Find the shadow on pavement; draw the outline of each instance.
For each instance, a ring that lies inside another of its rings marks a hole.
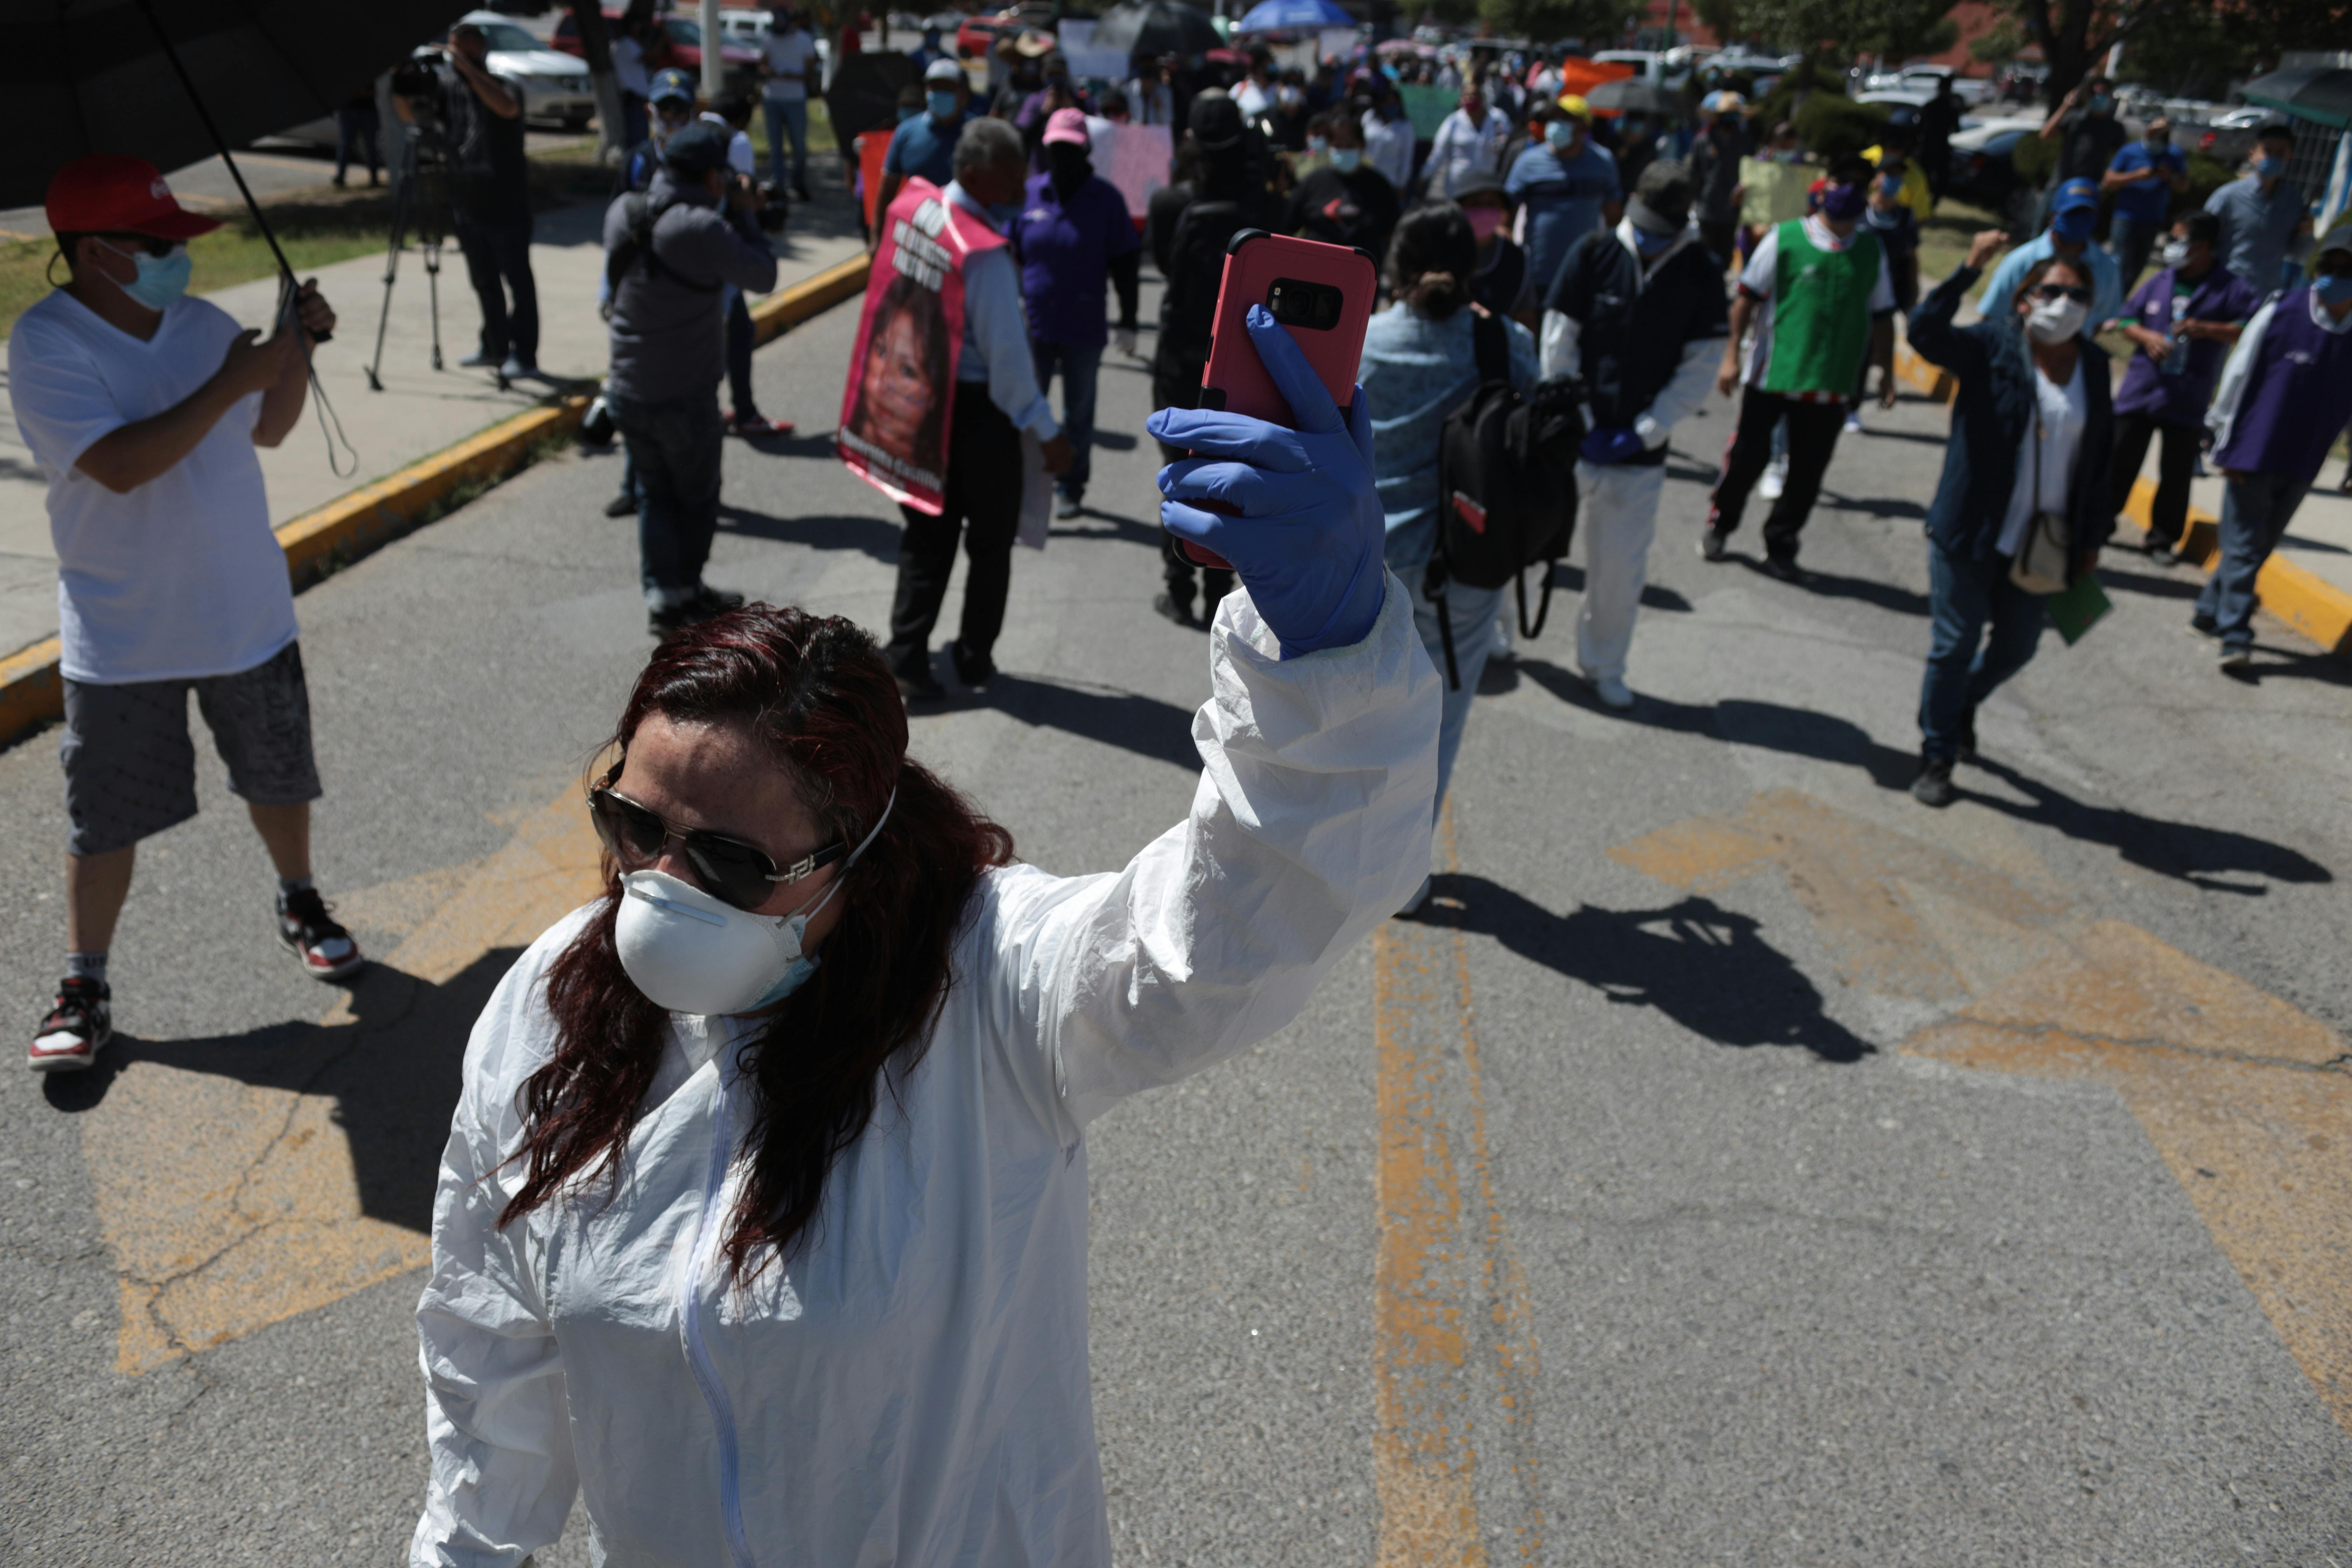
[[[889,565],[897,563],[901,529],[896,521],[869,516],[838,515],[803,516],[787,519],[730,504],[721,504],[719,514],[721,524],[732,531],[753,538],[803,545],[814,550],[853,550]]]
[[[1691,602],[1679,592],[1654,583],[1645,583],[1639,602],[1643,608],[1686,614],[1694,609]],[[1585,584],[1585,569],[1562,561],[1553,568],[1553,584],[1557,592],[1582,593]],[[1530,612],[1534,606],[1535,581],[1529,580]],[[1507,607],[1516,604],[1507,593],[1505,601]],[[1555,612],[1561,607],[1556,602]]]
[[[1191,735],[1193,710],[1142,695],[1109,689],[1091,689],[999,673],[972,701],[973,706],[993,709],[1033,727],[1051,728],[1118,748],[1197,773],[1202,764]]]
[[[1056,522],[1049,527],[1049,537],[1071,537],[1114,538],[1126,542],[1149,546],[1156,554],[1161,547],[1162,533],[1156,521],[1150,522],[1106,510],[1095,503],[1087,502],[1081,519]],[[1157,577],[1138,584],[1156,586]]]
[[[2165,574],[2160,568],[2147,572],[2121,571],[2111,564],[2112,552],[2104,552],[2096,574],[2102,586],[2155,597],[2183,601],[2194,600],[2201,592],[2204,580],[2201,573],[2187,576]],[[2126,558],[2137,552],[2124,552]]]
[[[1588,684],[1567,670],[1543,661],[1522,658],[1517,662],[1521,672],[1562,701],[1623,721],[1674,732],[1705,736],[1826,762],[1862,767],[1881,788],[1906,790],[1919,768],[1916,754],[1881,744],[1859,725],[1833,715],[1763,701],[1734,698],[1711,704],[1686,704],[1642,693],[1630,713],[1616,713],[1602,705]]]
[[[1446,874],[1433,879],[1433,895],[1419,920],[1496,938],[1507,950],[1601,992],[1614,1004],[1653,1008],[1690,1031],[1721,1046],[1801,1046],[1826,1062],[1853,1063],[1874,1052],[1874,1047],[1824,1014],[1821,992],[1793,962],[1761,938],[1759,921],[1696,896],[1660,909],[1617,911],[1585,905],[1562,917],[1482,877]]]
[[[239,1036],[155,1042],[118,1035],[91,1069],[70,1075],[50,1075],[43,1086],[48,1102],[60,1111],[79,1112],[98,1107],[117,1078],[144,1063],[231,1078],[245,1084],[335,1099],[334,1119],[348,1141],[362,1212],[372,1218],[429,1234],[439,1163],[459,1093],[464,1052],[472,1025],[521,949],[506,946],[487,952],[449,981],[436,986],[379,963],[369,965],[348,988],[353,1021],[326,1025],[277,1023]]]
[[[1807,566],[1799,590],[1818,597],[1853,600],[1892,612],[1924,616],[1929,615],[1930,605],[1927,595],[1879,581],[1827,573]],[[1726,563],[1736,563],[1756,575],[1766,575],[1761,559],[1733,551],[1725,556]]]
[[[1962,796],[2019,819],[2047,826],[2073,839],[2111,847],[2130,865],[2189,882],[2203,889],[2260,897],[2267,890],[2262,883],[2224,879],[2249,876],[2292,883],[2328,883],[2335,879],[2328,868],[2292,848],[2234,831],[2152,818],[2121,808],[2087,805],[1993,758],[1983,757],[1975,765],[2032,800],[2032,805],[1962,789]],[[1957,775],[1965,785],[1966,768]]]

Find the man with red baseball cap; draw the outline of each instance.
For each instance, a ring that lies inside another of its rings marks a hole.
[[[333,980],[363,962],[346,931],[333,921],[310,880],[309,805],[320,795],[288,570],[271,529],[257,446],[278,446],[303,412],[310,336],[330,332],[336,319],[312,282],[301,285],[266,342],[216,306],[186,294],[192,264],[184,242],[219,225],[180,206],[152,163],[101,153],[68,163],[50,183],[46,208],[68,279],[20,316],[7,345],[14,417],[48,479],[47,505],[58,557],[66,727],[61,747],[68,815],[67,976],[27,1054],[35,1071],[86,1068],[111,1034],[108,947],[131,879],[136,843],[195,815],[194,756],[186,713],[191,690],[278,873],[278,933],[313,976]]]

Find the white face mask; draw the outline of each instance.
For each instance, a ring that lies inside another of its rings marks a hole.
[[[2063,298],[2058,300],[2034,302],[2026,319],[2027,331],[2033,339],[2043,343],[2058,343],[2077,334],[2088,315],[2088,307],[2081,302]]]
[[[790,916],[771,917],[740,910],[681,879],[648,868],[625,875],[615,929],[615,946],[625,974],[646,997],[667,1011],[707,1016],[748,1013],[783,1000],[814,972],[816,962],[803,952],[806,926],[839,889],[847,872],[873,843],[895,804],[895,789],[877,826],[844,862],[834,882],[814,905]]]
[[[2178,268],[2183,266],[2189,258],[2189,244],[2187,240],[2175,238],[2166,241],[2160,251],[2160,258],[2163,265],[2168,268]]]

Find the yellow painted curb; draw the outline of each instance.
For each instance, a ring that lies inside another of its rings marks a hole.
[[[2352,595],[2291,561],[2273,553],[2258,574],[2256,587],[2261,606],[2330,653],[2352,649]],[[2212,514],[2191,508],[2179,552],[2185,558],[2210,568],[2219,559],[2218,521]],[[2137,480],[2123,512],[2130,521],[2146,530],[2155,490],[2153,482],[2143,477]]]
[[[814,315],[864,290],[871,268],[871,256],[860,255],[849,258],[759,301],[751,307],[757,342],[763,344]]]
[[[300,589],[423,524],[438,506],[467,486],[494,484],[529,464],[534,448],[576,428],[591,400],[579,395],[527,411],[277,528],[296,588]],[[0,660],[0,746],[62,716],[61,644],[54,636]],[[865,289],[871,258],[861,254],[764,299],[752,307],[755,331],[762,343]]]

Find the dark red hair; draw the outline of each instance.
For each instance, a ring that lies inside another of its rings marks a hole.
[[[755,604],[677,633],[658,647],[637,680],[611,742],[624,752],[645,721],[743,726],[767,747],[827,837],[856,846],[872,829],[895,787],[898,797],[878,837],[845,878],[815,974],[770,1016],[746,1063],[756,1102],[745,1141],[751,1164],[724,1248],[738,1280],[792,1251],[816,1216],[830,1165],[868,1126],[886,1080],[894,1089],[921,1057],[950,983],[950,944],[982,874],[1012,859],[1012,837],[907,753],[908,724],[901,697],[870,636],[848,620]],[[607,856],[604,897],[585,928],[550,968],[547,1002],[559,1033],[556,1053],[520,1090],[527,1131],[518,1154],[527,1179],[499,1218],[502,1225],[545,1205],[583,1174],[620,1177],[619,1160],[656,1072],[667,1016],[626,978],[614,942],[620,873]]]

